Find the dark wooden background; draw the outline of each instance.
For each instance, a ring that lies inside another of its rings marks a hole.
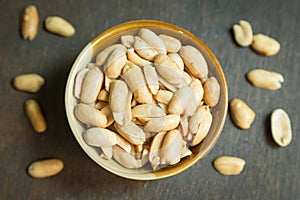
[[[0,199],[300,199],[300,140],[298,134],[300,130],[299,117],[300,83],[299,79],[300,41],[300,0],[249,1],[239,0],[176,1],[170,0],[127,1],[123,0],[55,0],[51,1],[23,0],[0,0],[0,81],[1,85],[0,108]],[[173,177],[155,181],[137,181],[124,179],[108,172],[97,165],[83,152],[73,136],[67,121],[64,108],[64,90],[69,71],[77,55],[88,42],[105,30],[120,23],[137,19],[153,19],[168,22],[189,30],[206,43],[219,59],[227,79],[230,99],[237,97],[247,102],[256,112],[255,122],[249,130],[241,130],[236,127],[228,116],[223,132],[214,149],[202,160],[186,171]],[[252,24],[255,34],[260,32],[270,35],[282,43],[280,53],[272,57],[260,56],[249,48],[242,48],[236,45],[232,36],[232,25],[241,19],[246,19]],[[277,108],[282,108],[290,114],[293,132],[293,139],[289,147],[281,148],[276,145],[271,137],[270,126],[270,113]],[[245,75],[248,71],[255,68],[261,68],[282,73],[285,79],[282,88],[276,91],[269,91],[252,87],[246,80]],[[65,162],[65,169],[57,176],[41,180],[33,179],[26,174],[26,168],[34,160],[56,156]],[[22,39],[20,35],[20,16],[24,8],[32,2],[38,7],[40,19],[39,32],[35,40],[30,42]],[[35,98],[40,102],[48,124],[48,130],[41,135],[34,132],[25,115],[23,105],[27,98]],[[16,91],[12,86],[11,81],[16,75],[30,72],[38,73],[46,77],[46,83],[39,93],[32,94]],[[247,163],[243,172],[237,176],[223,176],[216,172],[211,162],[220,155],[238,156],[244,158]],[[43,20],[49,15],[59,15],[73,23],[77,31],[75,37],[65,38],[48,33],[44,30]]]

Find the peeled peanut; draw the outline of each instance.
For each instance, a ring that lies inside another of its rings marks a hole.
[[[245,20],[241,20],[240,19],[239,24],[235,24],[233,27],[234,37],[237,43],[241,46],[246,47],[246,46],[250,46],[253,40],[253,33],[251,24],[247,21]]]
[[[237,157],[225,156],[220,156],[222,157],[218,157],[213,163],[214,166],[216,170],[220,173],[224,175],[236,175],[240,174],[243,170],[246,163],[245,160],[242,159]]]
[[[160,89],[155,96],[155,98],[157,101],[162,103],[166,105],[169,105],[169,103],[173,97],[173,93],[167,90],[164,90]]]
[[[162,54],[160,54],[156,56],[154,60],[154,64],[158,73],[169,83],[173,85],[178,88],[181,88],[187,86],[187,84],[183,76],[183,72],[172,59],[166,55]]]
[[[114,50],[118,48],[122,48],[127,49],[123,46],[125,45],[119,44],[114,44],[110,46],[109,46],[104,49],[99,53],[97,54],[96,59],[96,65],[101,66],[105,63],[108,57]]]
[[[127,51],[125,47],[121,47],[114,49],[108,57],[104,65],[104,72],[107,77],[111,79],[117,78],[120,75],[123,68],[127,61],[126,53]]]
[[[36,36],[38,31],[38,27],[39,19],[38,12],[36,6],[32,5],[25,7],[25,9],[22,18],[22,35],[24,39],[33,40]]]
[[[96,65],[88,71],[85,76],[82,82],[81,90],[80,95],[80,99],[83,103],[90,104],[95,102],[102,86],[104,78],[102,71]]]
[[[278,53],[280,49],[280,43],[274,39],[266,35],[262,34],[257,34],[253,36],[253,42],[251,46],[255,51],[265,56],[272,56]]]
[[[149,156],[149,160],[153,169],[155,170],[159,165],[160,163],[160,155],[163,141],[166,134],[166,132],[161,132],[157,134],[156,134],[153,139],[150,147]]]
[[[24,74],[16,76],[13,81],[13,84],[16,89],[21,91],[30,92],[34,93],[39,91],[42,86],[44,85],[45,81],[43,77],[39,75],[34,73],[29,73],[31,74]]]
[[[74,113],[77,119],[83,123],[89,125],[89,126],[106,127],[107,123],[107,119],[103,112],[102,112],[98,110],[92,105],[84,104],[85,103],[80,103],[75,106],[75,110]]]
[[[159,106],[151,104],[140,104],[132,108],[132,115],[133,117],[142,118],[151,118],[162,117],[166,115],[166,114]]]
[[[25,111],[33,127],[36,132],[40,133],[44,132],[47,128],[46,120],[45,119],[42,113],[39,105],[37,101],[32,99],[30,99],[25,102]]]
[[[179,68],[180,69],[183,71],[184,69],[184,63],[182,59],[178,53],[169,53],[167,56],[171,58],[177,65]]]
[[[117,142],[116,133],[104,128],[92,127],[94,128],[90,128],[84,131],[83,136],[84,139],[86,143],[92,146],[101,147],[110,147],[116,144],[117,144]]]
[[[48,31],[53,33],[56,34],[66,37],[70,37],[74,35],[75,33],[75,29],[72,24],[69,23],[69,22],[62,18],[58,16],[50,16],[46,18],[45,22],[45,26],[47,30]]]
[[[205,103],[211,107],[212,107],[216,106],[219,100],[220,96],[220,87],[219,83],[216,78],[212,76],[213,77],[208,78],[205,82],[203,86],[204,92],[204,94],[203,99]]]
[[[130,121],[129,122],[123,125],[119,125],[118,123],[114,123],[114,126],[120,135],[126,139],[128,141],[135,145],[143,144],[146,140],[146,136],[145,133],[142,128],[141,128],[134,123],[135,122]]]
[[[180,40],[177,39],[171,36],[163,34],[160,34],[159,37],[164,43],[166,47],[167,52],[170,53],[175,53],[179,51],[181,47],[181,44]]]
[[[76,74],[74,86],[74,94],[76,98],[80,99],[82,84],[84,79],[86,75],[89,70],[88,68],[84,68],[82,69]]]
[[[154,48],[147,44],[144,40],[137,36],[135,36],[134,48],[137,53],[143,58],[147,60],[148,60],[152,61],[154,58],[158,53]]]
[[[152,118],[150,118],[148,122],[145,124],[144,128],[145,132],[163,132],[168,131],[174,129],[179,125],[180,121],[180,116],[178,115],[174,115],[170,114],[172,115],[167,115],[162,117]]]
[[[135,159],[135,157],[128,152],[117,146],[113,146],[113,158],[118,162],[125,167],[130,169],[133,168],[138,168],[142,167],[142,164]]]
[[[281,74],[274,72],[269,71],[262,69],[254,69],[247,73],[247,79],[256,87],[257,87],[270,90],[276,90],[280,88],[281,88],[281,84],[284,80],[283,76]]]
[[[64,166],[63,162],[59,159],[44,159],[46,160],[42,160],[36,161],[30,164],[28,168],[28,174],[34,178],[47,178],[45,177],[53,176],[61,172]]]
[[[232,119],[235,124],[239,127],[243,129],[249,129],[255,118],[255,113],[245,102],[240,99],[236,99],[238,98],[234,99],[230,102],[230,110]]]
[[[124,68],[122,73],[122,77],[125,81],[128,86],[133,93],[136,101],[140,103],[150,103],[154,100],[152,100],[152,95],[150,90],[147,86],[142,69],[139,67],[133,64],[127,63]]]
[[[204,90],[202,85],[199,79],[195,79],[191,81],[190,85],[189,85],[192,90],[198,106],[200,106],[202,104],[202,100],[204,95]],[[213,95],[219,95],[217,94],[210,94]]]
[[[153,66],[149,65],[145,65],[143,68],[144,76],[147,84],[150,90],[153,95],[156,95],[159,88],[159,84],[158,77],[156,70]]]
[[[273,138],[276,143],[281,146],[284,147],[288,145],[289,145],[292,140],[292,132],[290,119],[287,113],[282,109],[277,109],[273,111],[271,117],[271,129]]]
[[[207,79],[208,75],[208,67],[206,61],[204,57],[200,51],[194,47],[189,45],[188,45],[181,47],[181,48],[179,53],[183,60],[187,68],[192,75],[198,78],[203,82]]]
[[[191,141],[190,146],[194,146],[198,144],[205,138],[209,131],[212,123],[213,117],[210,111],[208,106],[200,106],[190,119],[189,122],[189,132],[193,134],[194,136],[193,140]]]
[[[170,102],[168,107],[168,111],[169,113],[179,115],[184,114],[188,116],[192,115],[196,110],[197,108],[197,103],[195,97],[191,88],[189,87],[184,87],[175,92]]]
[[[132,35],[124,35],[123,37],[122,35],[120,39],[122,43],[126,48],[132,48],[134,43],[134,36]]]
[[[154,32],[148,29],[144,28],[143,28],[139,30],[138,35],[138,36],[142,39],[157,52],[160,54],[166,54],[166,47],[164,43],[161,39],[161,38],[157,36]]]
[[[175,164],[175,160],[176,161],[180,160],[182,145],[182,138],[181,133],[177,130],[176,129],[174,130],[168,131],[164,138],[161,149],[161,156],[160,163],[164,165],[165,164]]]
[[[127,56],[128,60],[137,65],[140,66],[150,65],[151,63],[151,62],[142,58],[136,53],[135,54],[134,48],[131,48],[127,50]]]

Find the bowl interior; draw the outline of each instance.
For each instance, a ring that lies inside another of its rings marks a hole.
[[[202,158],[212,149],[220,135],[226,119],[228,97],[226,80],[219,62],[211,51],[204,43],[191,33],[179,27],[162,22],[149,20],[139,20],[125,23],[114,27],[102,33],[89,43],[87,45],[81,52],[75,61],[71,69],[66,86],[65,101],[66,112],[69,124],[76,139],[82,148],[92,160],[107,170],[117,175],[127,178],[138,180],[149,180],[167,177],[177,174],[187,169]],[[204,140],[198,145],[192,148],[193,155],[183,159],[178,164],[155,171],[150,168],[132,169],[126,169],[113,160],[106,160],[100,157],[97,149],[86,144],[82,137],[82,133],[85,129],[80,122],[78,122],[74,114],[74,108],[79,101],[73,96],[74,81],[76,74],[80,69],[85,68],[88,63],[95,61],[95,55],[104,48],[115,43],[120,43],[120,36],[130,34],[135,35],[140,28],[147,28],[153,31],[157,34],[166,34],[174,37],[180,40],[183,45],[191,45],[197,48],[203,55],[207,62],[209,70],[209,76],[212,75],[219,81],[221,90],[219,102],[216,106],[212,108],[213,121],[209,132]]]

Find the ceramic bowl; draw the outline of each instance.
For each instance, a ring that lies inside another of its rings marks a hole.
[[[163,178],[172,176],[186,170],[199,161],[213,148],[221,133],[225,122],[228,106],[228,91],[225,77],[221,67],[217,59],[210,49],[203,42],[190,32],[174,25],[158,21],[148,20],[139,20],[125,23],[118,25],[107,30],[88,43],[75,60],[68,77],[65,94],[65,105],[68,122],[77,141],[83,150],[92,160],[105,169],[112,173],[122,177],[137,180],[150,180]],[[120,36],[130,34],[135,35],[140,28],[147,28],[158,34],[163,33],[174,37],[180,40],[183,45],[189,44],[197,48],[203,55],[207,62],[209,70],[209,76],[214,75],[219,82],[220,86],[220,98],[218,104],[212,108],[213,121],[208,134],[204,140],[198,145],[191,148],[193,155],[182,159],[178,164],[166,167],[156,171],[149,169],[142,168],[140,169],[127,169],[123,167],[114,160],[105,160],[99,156],[99,152],[93,147],[86,144],[82,136],[84,128],[80,122],[76,118],[74,114],[74,108],[78,101],[74,96],[73,90],[74,88],[74,80],[77,72],[91,62],[95,62],[95,55],[104,48],[115,43],[120,42]]]

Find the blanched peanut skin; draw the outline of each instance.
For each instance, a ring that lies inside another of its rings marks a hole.
[[[44,178],[55,175],[62,171],[62,170],[64,166],[63,162],[59,159],[48,159],[44,160],[36,161],[32,163],[31,163],[29,167],[28,168],[28,173],[31,177],[36,178]]]
[[[39,19],[38,12],[36,6],[32,5],[29,6],[25,8],[22,18],[22,35],[24,39],[33,40],[36,36],[38,32],[38,27]]]
[[[47,125],[44,117],[41,111],[40,107],[37,102],[38,101],[32,100],[34,99],[30,99],[25,102],[25,111],[33,127],[36,132],[40,133],[44,132],[47,128]]]
[[[24,74],[16,76],[13,81],[13,84],[16,89],[21,91],[34,93],[39,91],[42,86],[44,85],[45,81],[43,77],[39,75],[34,73],[29,73],[31,74]]]

